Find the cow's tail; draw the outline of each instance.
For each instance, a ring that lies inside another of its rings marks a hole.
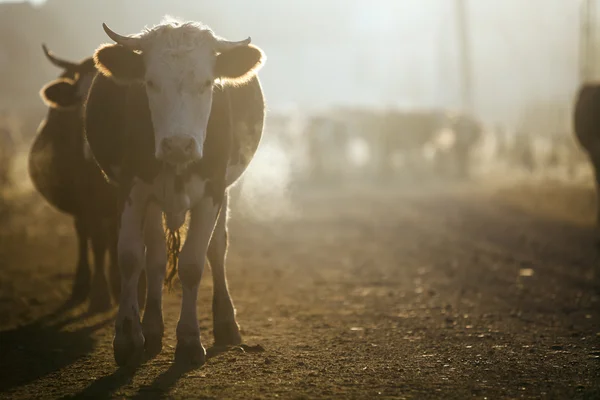
[[[167,261],[167,271],[164,284],[168,289],[172,289],[172,283],[174,278],[177,274],[178,270],[178,263],[179,255],[181,248],[181,237],[179,229],[171,230],[167,228],[166,231]]]
[[[187,233],[188,218],[187,214],[185,220],[181,227],[173,230],[168,228],[165,215],[163,213],[163,226],[166,237],[167,265],[167,269],[164,284],[169,290],[172,288],[173,281],[178,272],[178,266],[179,256],[182,246],[182,234],[184,241]]]

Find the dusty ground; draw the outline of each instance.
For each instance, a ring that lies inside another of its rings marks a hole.
[[[0,216],[0,398],[213,398],[261,399],[266,398],[444,398],[538,398],[585,399],[600,398],[600,295],[596,248],[591,227],[593,216],[593,194],[589,188],[530,184],[506,188],[476,187],[445,189],[394,190],[390,189],[323,191],[295,196],[293,203],[296,214],[261,222],[233,215],[229,259],[229,280],[245,342],[250,346],[262,345],[264,352],[236,349],[213,357],[200,369],[184,371],[173,365],[174,331],[179,309],[179,291],[166,295],[166,348],[135,371],[115,367],[111,349],[113,314],[86,316],[85,307],[55,312],[67,297],[74,268],[75,245],[69,220],[43,204],[36,196],[26,196],[11,204],[11,212]],[[203,281],[199,305],[203,342],[208,347],[212,342],[210,307],[211,281],[208,272]]]

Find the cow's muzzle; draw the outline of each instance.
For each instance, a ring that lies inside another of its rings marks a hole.
[[[196,139],[189,135],[175,135],[162,139],[156,155],[157,159],[173,165],[180,165],[199,160],[202,156],[202,151]]]

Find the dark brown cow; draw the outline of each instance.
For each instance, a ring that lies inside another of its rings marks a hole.
[[[600,229],[600,84],[583,84],[580,88],[577,94],[575,103],[573,119],[575,136],[580,145],[587,154],[594,170],[596,186],[597,208],[597,228]]]
[[[78,263],[72,290],[71,301],[81,302],[90,297],[90,311],[103,311],[111,308],[110,292],[104,270],[105,256],[108,249],[110,257],[110,279],[112,292],[117,300],[120,292],[120,280],[116,259],[117,233],[117,191],[115,187],[107,183],[86,146],[83,131],[82,105],[96,70],[92,57],[78,63],[62,60],[53,55],[44,47],[44,51],[48,59],[56,66],[63,69],[60,79],[45,86],[39,94],[50,108],[46,118],[40,126],[29,153],[29,174],[34,186],[50,205],[62,212],[73,215],[78,241]],[[92,278],[88,258],[88,244],[91,240],[94,259],[94,274]]]
[[[96,160],[109,179],[118,184],[122,203],[118,248],[119,263],[123,285],[113,344],[115,359],[119,365],[139,361],[144,349],[151,354],[161,351],[164,328],[162,313],[162,291],[167,260],[162,216],[166,226],[171,269],[167,281],[178,271],[182,286],[182,307],[177,329],[176,362],[203,364],[207,354],[201,342],[196,309],[197,292],[207,256],[211,265],[214,285],[213,304],[213,330],[216,345],[234,345],[242,342],[225,276],[225,260],[227,245],[228,188],[243,174],[257,150],[263,131],[265,105],[262,90],[256,72],[264,61],[264,52],[250,44],[250,38],[239,42],[231,42],[217,36],[207,27],[199,23],[167,20],[134,36],[120,36],[104,25],[107,35],[118,44],[99,47],[94,56],[99,73],[94,80],[87,101],[85,117],[86,136]],[[135,283],[145,267],[148,280],[147,306],[141,323]],[[189,215],[188,231],[180,253],[179,232]]]

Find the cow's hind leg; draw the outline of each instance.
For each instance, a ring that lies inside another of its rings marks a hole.
[[[162,222],[162,211],[156,204],[150,203],[147,210],[144,231],[144,239],[146,247],[146,262],[147,294],[146,307],[144,313],[142,325],[145,339],[145,348],[147,353],[152,356],[158,354],[162,349],[162,342],[164,331],[164,327],[162,311],[162,293],[166,270],[167,257],[165,243],[165,237]]]
[[[121,224],[118,242],[118,259],[121,278],[121,293],[118,313],[115,325],[115,336],[113,342],[114,357],[118,365],[134,364],[140,361],[144,351],[144,338],[140,321],[138,298],[138,286],[145,259],[144,254],[143,228],[144,216],[147,195],[142,188],[134,186],[131,192],[131,201],[125,205],[121,218]]]
[[[227,219],[228,205],[227,196],[226,194],[208,249],[208,258],[211,268],[213,280],[213,331],[216,346],[240,345],[242,341],[239,328],[235,316],[235,309],[228,289],[225,268],[225,263],[228,244]]]
[[[90,224],[92,231],[91,237],[94,260],[94,273],[92,281],[92,286],[90,300],[90,312],[103,312],[111,309],[111,301],[108,283],[105,272],[105,257],[108,247],[107,229],[103,225],[103,221],[97,220]]]
[[[200,365],[204,363],[206,358],[206,352],[200,340],[199,324],[197,318],[197,301],[198,289],[203,272],[208,245],[215,225],[217,214],[220,204],[214,204],[212,198],[206,197],[191,210],[190,222],[187,237],[179,258],[179,276],[182,286],[183,297],[180,317],[177,327],[177,345],[175,355],[175,361],[182,364],[189,364]]]
[[[88,228],[82,218],[75,218],[74,223],[78,241],[78,261],[71,294],[71,301],[75,303],[80,303],[86,300],[90,293],[91,285],[90,286],[91,276],[88,255],[88,243],[89,235]]]

